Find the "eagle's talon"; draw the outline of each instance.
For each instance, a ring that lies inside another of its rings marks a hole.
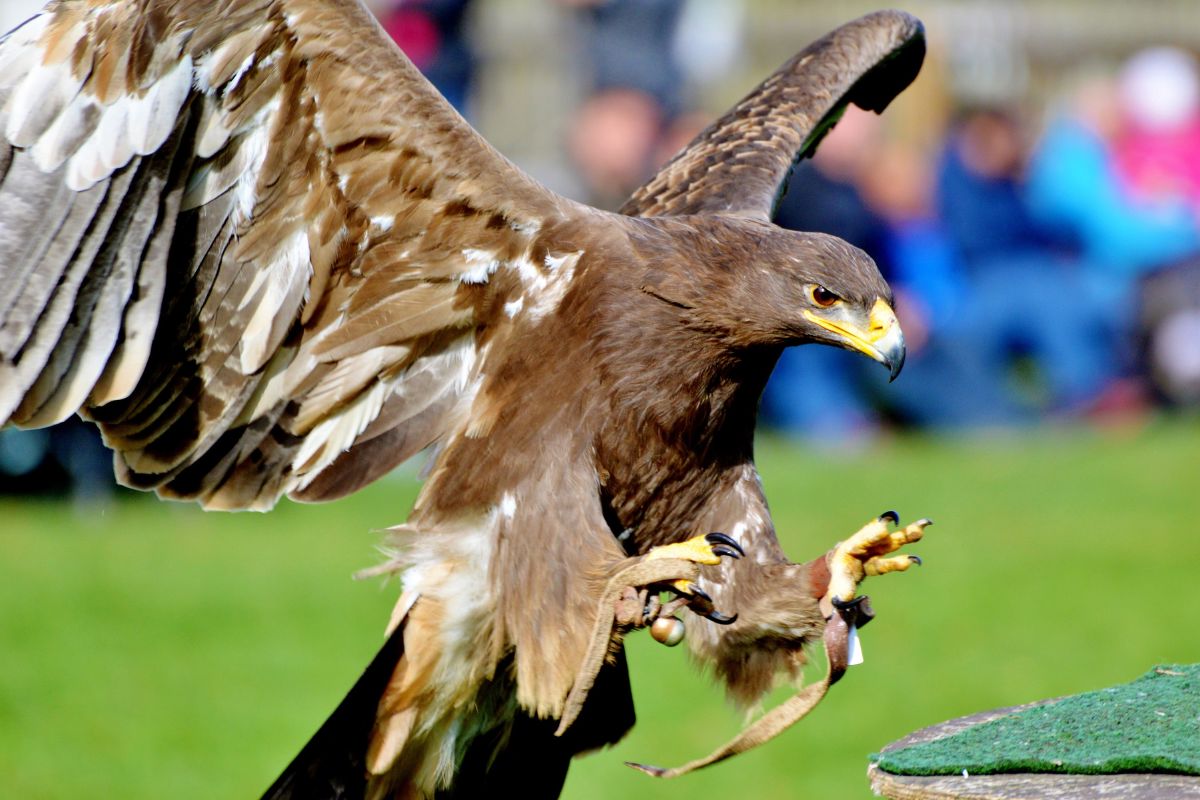
[[[825,597],[835,607],[841,609],[855,597],[859,583],[866,577],[907,570],[914,565],[923,565],[922,559],[915,555],[887,556],[907,544],[921,540],[925,529],[932,522],[927,518],[922,518],[902,528],[890,530],[891,525],[898,523],[898,515],[893,511],[888,511],[871,520],[847,540],[837,545],[828,557],[830,578]]]
[[[672,583],[672,588],[681,595],[675,602],[680,601],[696,614],[721,625],[729,625],[736,621],[737,615],[728,616],[715,609],[713,598],[696,583],[686,580],[679,580]],[[673,603],[667,603],[663,608],[671,607]]]
[[[728,616],[715,610],[713,597],[695,582],[695,572],[694,567],[690,577],[655,582],[655,586],[673,591],[677,596],[672,600],[653,607],[646,605],[636,627],[651,625],[657,620],[668,616],[681,608],[686,607],[698,615],[722,625],[732,624],[737,619],[736,615]],[[664,559],[677,559],[695,564],[712,565],[719,564],[722,557],[739,558],[746,553],[737,541],[727,534],[719,532],[712,532],[686,541],[653,548],[643,559],[642,563]]]
[[[713,600],[711,596],[697,584],[689,581],[685,581],[686,587],[683,593],[695,599],[707,604],[712,604]]]
[[[715,608],[713,599],[704,591],[693,585],[693,595],[688,598],[688,608],[698,615],[720,625],[729,625],[737,620],[737,613],[730,616],[723,614]]]
[[[685,541],[656,547],[650,550],[644,558],[648,560],[667,558],[679,559],[710,566],[720,564],[722,555],[739,559],[744,553],[744,549],[731,537],[721,532],[714,532],[703,536],[698,536]]]
[[[728,556],[735,559],[740,558],[746,554],[738,542],[726,534],[719,532],[713,532],[705,535],[705,541],[712,545],[712,552],[719,556]]]
[[[713,548],[713,553],[719,556],[727,556],[736,559],[740,558],[742,554],[724,545],[715,545]]]
[[[847,611],[860,605],[866,599],[866,595],[860,595],[844,601],[840,599],[837,595],[833,595],[830,600],[833,606],[840,611]]]
[[[908,555],[889,557],[874,556],[861,564],[865,576],[873,576],[886,574],[892,572],[900,572],[905,571],[915,564],[919,566],[923,563],[919,557]]]

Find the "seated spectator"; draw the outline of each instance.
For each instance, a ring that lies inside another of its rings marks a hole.
[[[615,210],[672,152],[664,152],[664,143],[685,144],[693,130],[677,135],[672,128],[682,115],[683,74],[672,56],[672,43],[683,7],[683,0],[558,0],[574,9],[587,59],[589,87],[587,95],[572,121],[567,148],[587,187],[590,203]]]
[[[1099,299],[1085,268],[1053,228],[1043,225],[1031,212],[1025,198],[1023,144],[1015,119],[999,110],[980,110],[967,115],[951,134],[939,168],[938,199],[940,213],[963,264],[968,291],[953,338],[979,359],[983,373],[999,376],[1011,387],[1014,367],[1024,360],[1035,372],[1034,391],[1017,397],[1029,411],[1069,415],[1088,411],[1120,374],[1109,307]]]
[[[905,333],[908,353],[903,379],[887,386],[881,376],[867,374],[874,393],[890,415],[905,423],[945,429],[994,428],[1007,426],[1027,420],[1028,414],[1012,396],[1005,373],[977,353],[975,337],[961,335],[962,328],[970,325],[969,290],[959,254],[945,224],[934,212],[934,169],[928,158],[914,148],[892,143],[883,148],[865,178],[863,193],[887,223],[884,251],[891,273],[889,278],[896,295],[896,309]]]
[[[1165,239],[1185,257],[1165,267],[1156,268],[1139,280],[1138,354],[1142,357],[1146,374],[1159,398],[1178,405],[1200,405],[1200,270],[1200,255],[1197,251],[1195,218],[1200,218],[1200,71],[1193,56],[1175,48],[1156,47],[1135,54],[1121,71],[1119,85],[1125,123],[1114,143],[1116,170],[1135,202],[1145,205],[1187,206],[1191,213],[1183,214],[1182,231]]]
[[[1179,331],[1195,329],[1200,312],[1190,291],[1163,294],[1162,286],[1196,284],[1186,273],[1200,269],[1200,223],[1200,80],[1194,60],[1179,51],[1157,48],[1134,56],[1123,69],[1119,82],[1102,76],[1085,82],[1051,124],[1030,166],[1030,205],[1042,221],[1070,235],[1078,246],[1090,290],[1100,303],[1121,345],[1122,371],[1132,373],[1135,355],[1148,360],[1144,370],[1163,395],[1182,402],[1193,395],[1178,388],[1195,382],[1189,348],[1179,348]],[[1167,269],[1182,275],[1155,280],[1154,275]]]
[[[1155,191],[1150,168],[1144,157],[1145,144],[1133,145],[1142,155],[1126,154],[1125,161],[1137,177],[1138,192],[1120,172],[1115,146],[1124,136],[1129,119],[1116,86],[1107,79],[1093,79],[1079,89],[1068,108],[1056,116],[1033,155],[1029,169],[1029,197],[1032,210],[1041,224],[1053,227],[1071,238],[1096,285],[1102,287],[1114,309],[1131,301],[1135,277],[1192,254],[1200,248],[1200,233],[1196,221],[1196,210],[1188,202],[1184,193]]]

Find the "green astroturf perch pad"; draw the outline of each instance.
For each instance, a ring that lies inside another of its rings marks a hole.
[[[870,756],[880,769],[893,774],[926,776],[937,775],[1020,773],[1111,774],[1134,772],[1164,772],[1200,775],[1200,664],[1158,666],[1132,682],[1024,708],[937,740],[912,745]]]

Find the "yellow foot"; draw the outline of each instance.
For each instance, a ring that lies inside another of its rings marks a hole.
[[[646,555],[644,560],[652,560],[664,558],[680,559],[706,565],[717,565],[723,555],[739,559],[745,553],[738,543],[726,534],[714,532],[684,541],[652,548]]]
[[[705,565],[715,565],[720,563],[721,557],[726,556],[737,559],[744,555],[744,550],[734,539],[723,533],[716,532],[677,543],[652,548],[644,557],[646,561],[662,559],[679,559]],[[670,581],[670,587],[677,593],[689,598],[688,606],[695,612],[719,624],[729,624],[736,620],[736,615],[729,617],[715,610],[712,598],[693,581],[685,579]]]
[[[924,518],[903,528],[891,531],[888,526],[899,523],[895,512],[888,511],[871,521],[847,540],[835,547],[829,561],[830,581],[826,598],[835,605],[844,604],[854,598],[859,584],[865,577],[906,570],[913,565],[922,563],[919,557],[912,555],[886,557],[904,545],[921,539],[925,528],[933,522]]]
[[[556,735],[561,736],[577,718],[602,666],[613,650],[613,641],[619,642],[625,628],[650,626],[656,640],[671,646],[678,644],[684,636],[684,624],[672,615],[684,606],[718,624],[733,624],[737,615],[726,616],[714,610],[712,598],[693,581],[699,570],[693,564],[718,565],[722,557],[740,558],[745,553],[735,540],[723,533],[712,533],[682,542],[654,548],[643,557],[627,559],[610,578],[601,599],[589,646],[564,705]],[[656,595],[667,588],[680,595],[665,603],[660,602]]]

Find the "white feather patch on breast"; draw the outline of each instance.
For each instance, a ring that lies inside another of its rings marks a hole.
[[[502,497],[499,506],[500,514],[506,519],[511,520],[515,515],[517,506],[515,496],[510,492],[505,492]]]
[[[254,64],[254,59],[255,55],[252,51],[239,65],[229,80],[222,88],[222,96],[226,97],[237,88],[243,78]]]

